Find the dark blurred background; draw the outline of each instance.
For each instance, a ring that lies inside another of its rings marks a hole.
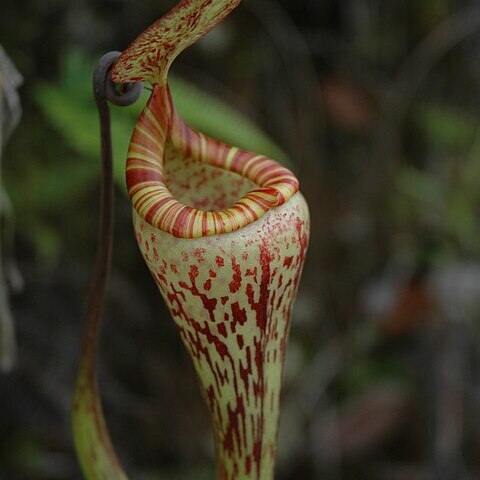
[[[229,19],[178,59],[173,68],[174,98],[186,120],[206,133],[286,161],[298,175],[313,218],[310,249],[295,309],[287,362],[277,468],[277,480],[459,480],[480,478],[480,223],[480,3],[472,0],[245,0]],[[8,320],[14,318],[18,357],[13,369],[0,375],[0,480],[75,480],[81,478],[72,447],[69,413],[87,291],[97,236],[99,171],[97,119],[89,87],[94,62],[106,51],[123,49],[141,31],[177,2],[162,0],[2,0],[0,14],[0,44],[24,78],[18,90],[24,116],[11,136],[4,134],[20,112],[14,98],[18,78],[4,56],[0,56],[0,91],[4,128],[1,170],[5,193],[0,194],[3,274],[0,278],[0,314],[2,318],[4,370],[8,370]],[[139,254],[132,234],[130,205],[124,192],[122,171],[131,128],[144,101],[125,109],[113,108],[117,180],[114,260],[101,346],[100,382],[109,429],[131,479],[207,480],[213,478],[213,451],[209,422],[190,363],[171,320]]]

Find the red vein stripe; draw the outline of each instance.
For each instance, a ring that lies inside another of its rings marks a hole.
[[[148,102],[137,122],[129,147],[126,170],[128,192],[138,214],[153,226],[180,238],[193,238],[235,231],[261,218],[269,209],[282,205],[298,191],[298,181],[291,171],[265,156],[243,151],[208,137],[186,125],[176,112],[172,102],[168,86],[156,85]],[[166,185],[163,173],[164,152],[168,140],[185,157],[236,173],[250,180],[260,187],[249,192],[227,209],[216,211],[199,210],[183,204],[174,198]]]

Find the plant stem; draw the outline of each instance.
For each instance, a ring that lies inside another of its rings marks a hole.
[[[111,52],[103,56],[96,65],[93,78],[93,90],[99,116],[100,126],[102,168],[99,237],[95,264],[88,304],[85,329],[78,373],[74,394],[73,417],[73,434],[78,457],[85,476],[89,480],[127,480],[127,476],[121,466],[112,444],[103,416],[96,369],[96,359],[98,350],[100,323],[104,307],[105,294],[111,262],[113,238],[113,224],[114,204],[112,147],[109,109],[107,100],[122,106],[131,104],[140,96],[141,84],[128,84],[120,94],[115,91],[110,78],[110,68],[121,53]]]

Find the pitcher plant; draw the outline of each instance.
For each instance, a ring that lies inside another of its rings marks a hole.
[[[269,480],[273,479],[283,368],[290,326],[291,307],[297,291],[307,248],[309,232],[309,214],[296,177],[285,167],[263,155],[244,151],[204,135],[184,123],[175,109],[167,81],[169,67],[178,54],[212,29],[238,5],[241,0],[184,0],[141,34],[116,60],[111,69],[111,79],[118,84],[149,83],[154,89],[136,124],[131,138],[126,165],[127,188],[133,207],[133,223],[137,242],[144,259],[174,320],[200,380],[202,393],[211,414],[216,454],[216,478],[220,480],[248,479]],[[102,281],[93,285],[89,313],[74,398],[73,425],[77,453],[86,478],[108,480],[127,478],[114,451],[103,419],[95,368],[99,318],[109,253],[103,250],[97,259],[97,275]]]

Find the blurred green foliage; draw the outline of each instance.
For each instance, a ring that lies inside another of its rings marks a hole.
[[[414,124],[426,144],[431,146],[430,155],[421,166],[415,166],[404,161],[396,173],[395,182],[397,193],[393,198],[394,211],[403,225],[430,231],[436,237],[437,249],[433,249],[431,260],[438,261],[450,260],[453,250],[476,256],[480,255],[480,248],[477,241],[480,231],[477,220],[480,197],[478,186],[480,179],[480,133],[476,118],[466,111],[451,106],[447,103],[438,103],[430,102],[419,106],[414,113]]]
[[[432,103],[421,105],[416,111],[414,117],[414,121],[420,131],[424,136],[426,141],[439,147],[452,148],[462,148],[470,143],[475,135],[476,129],[475,118],[469,115],[464,111],[446,104]]]

